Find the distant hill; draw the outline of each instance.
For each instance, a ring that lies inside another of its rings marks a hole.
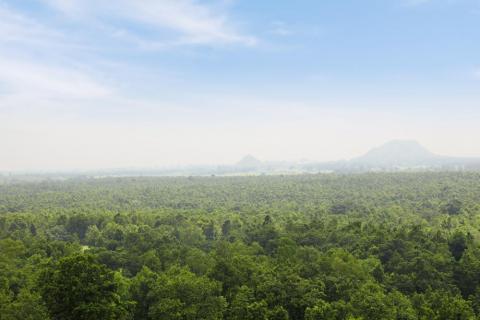
[[[472,170],[476,171],[480,170],[480,158],[471,158],[443,156],[435,154],[430,151],[417,142],[412,140],[393,140],[369,151],[364,155],[349,161],[344,165],[342,169],[360,171],[383,170],[391,170],[395,171],[402,170],[445,170],[449,171],[454,170]]]
[[[257,168],[263,165],[262,161],[258,160],[258,159],[251,155],[248,155],[244,157],[238,162],[236,164],[237,167],[246,168]]]
[[[448,170],[446,171],[472,170],[476,171],[480,170],[480,158],[468,158],[441,156],[433,153],[416,141],[412,140],[392,140],[378,147],[372,149],[363,155],[347,161],[338,161],[318,163],[312,163],[305,166],[308,172],[354,172],[385,171],[424,170],[435,171]]]
[[[362,156],[351,160],[349,164],[371,167],[377,167],[381,168],[390,167],[416,167],[440,165],[443,161],[443,157],[434,154],[414,140],[392,140],[376,148],[372,149]]]

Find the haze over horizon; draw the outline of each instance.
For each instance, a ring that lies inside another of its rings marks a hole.
[[[234,163],[249,153],[262,160],[298,160],[327,161],[353,158],[392,139],[415,140],[434,153],[449,156],[480,156],[480,41],[480,2],[473,0],[306,1],[174,0],[153,1],[29,0],[24,1],[0,0],[0,171],[86,169]]]

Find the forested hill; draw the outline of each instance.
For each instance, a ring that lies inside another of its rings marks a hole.
[[[0,185],[0,319],[337,319],[446,320],[480,319],[480,173],[370,173],[366,174],[233,177],[75,179],[64,181],[12,182]]]

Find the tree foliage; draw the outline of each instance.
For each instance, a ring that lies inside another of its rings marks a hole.
[[[480,319],[480,175],[476,173],[437,173],[378,173],[342,175],[259,176],[255,177],[125,178],[54,180],[31,182],[14,181],[0,185],[0,319],[193,319],[264,319],[273,320],[302,319],[423,320]]]

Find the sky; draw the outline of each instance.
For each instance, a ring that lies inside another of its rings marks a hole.
[[[353,158],[391,139],[414,139],[437,154],[480,157],[480,0],[145,0],[0,0],[0,171],[65,170],[134,167],[157,167],[196,164],[232,164],[248,153],[262,160],[301,160],[323,161]]]

